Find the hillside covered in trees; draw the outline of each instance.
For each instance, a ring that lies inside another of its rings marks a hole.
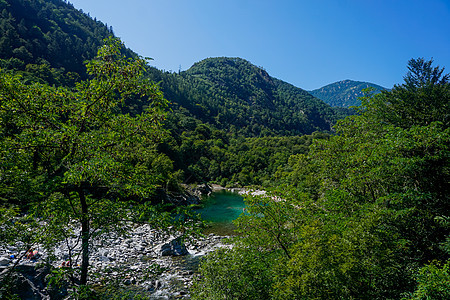
[[[173,102],[173,109],[181,112],[187,110],[190,115],[203,122],[212,125],[218,129],[222,129],[245,136],[253,137],[278,135],[285,136],[303,134],[310,134],[315,131],[332,131],[332,126],[339,119],[352,113],[348,110],[332,108],[319,99],[313,97],[304,90],[272,77],[264,70],[240,58],[209,58],[194,64],[189,70],[179,73],[164,73],[155,69],[149,69],[150,78],[161,84],[161,88],[168,100]]]
[[[99,47],[103,44],[102,40],[113,34],[111,28],[76,9],[69,2],[57,0],[48,1],[42,0],[31,1],[23,0],[0,0],[0,68],[19,71],[24,77],[33,80],[39,79],[50,84],[72,84],[80,78],[86,79],[85,61],[93,58],[96,54]],[[127,49],[127,55],[131,56],[132,52]]]

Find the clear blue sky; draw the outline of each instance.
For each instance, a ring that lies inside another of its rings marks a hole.
[[[205,58],[222,56],[243,58],[258,66],[264,67],[270,75],[310,91],[330,83],[346,79],[371,82],[390,88],[395,84],[402,83],[408,59],[422,57],[427,59],[434,58],[435,63],[450,72],[450,0],[255,0],[68,0],[76,7],[112,27],[116,35],[122,39],[128,47],[141,55],[154,58],[152,64],[160,69],[175,71],[188,69],[192,64]]]

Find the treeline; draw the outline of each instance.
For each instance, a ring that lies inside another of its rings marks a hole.
[[[290,156],[300,154],[306,154],[310,145],[314,139],[327,139],[330,135],[325,133],[315,132],[311,135],[293,136],[244,137],[238,134],[233,134],[224,130],[218,129],[211,125],[203,123],[193,118],[188,118],[184,115],[173,111],[168,117],[165,125],[171,131],[157,148],[173,160],[174,169],[181,171],[180,176],[185,183],[200,182],[211,182],[226,186],[235,186],[258,185],[270,186],[280,181],[274,180],[275,176],[284,172]]]
[[[392,90],[363,99],[358,115],[344,119],[336,127],[337,134],[328,139],[315,141],[307,154],[292,155],[288,161],[291,169],[281,175],[285,183],[272,192],[272,197],[248,197],[246,213],[236,221],[240,235],[236,240],[233,248],[221,250],[208,257],[199,270],[201,275],[194,289],[193,299],[450,299],[450,215],[450,163],[450,130],[449,126],[450,76],[424,59],[414,59],[409,62],[409,71],[404,84],[396,86]]]

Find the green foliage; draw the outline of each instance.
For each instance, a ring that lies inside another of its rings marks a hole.
[[[274,180],[274,175],[281,170],[284,170],[290,156],[306,152],[313,139],[319,138],[328,139],[328,134],[317,134],[305,136],[248,138],[230,135],[223,130],[218,130],[211,126],[199,123],[190,130],[182,128],[183,116],[177,118],[177,123],[173,124],[172,116],[169,116],[168,124],[172,133],[158,148],[174,161],[174,168],[182,170],[187,182],[215,182],[223,185],[239,183],[241,185],[275,185],[281,178]]]
[[[1,20],[0,25],[0,66],[5,69],[18,71],[23,74],[25,80],[61,85],[73,85],[77,77],[87,78],[84,61],[94,58],[98,49],[102,44],[103,39],[113,35],[111,29],[106,25],[75,9],[72,4],[64,1],[50,1],[38,0],[34,1],[18,0],[5,0],[0,3]],[[128,56],[132,55],[131,51],[127,51]]]
[[[409,297],[402,298],[404,299],[418,300],[427,299],[446,299],[450,298],[450,262],[448,261],[447,263],[441,266],[439,263],[432,263],[421,268],[419,270],[415,277],[418,283],[418,285],[414,293]]]
[[[255,299],[269,299],[271,288],[273,275],[268,267],[271,262],[268,258],[271,254],[243,249],[234,249],[221,249],[209,255],[200,267],[202,278],[195,283],[193,289],[193,295],[192,299]]]
[[[410,60],[408,68],[410,70],[405,78],[405,83],[394,87],[390,93],[384,93],[379,97],[375,97],[372,104],[367,105],[368,115],[376,121],[391,124],[397,127],[405,128],[409,128],[415,125],[422,126],[427,126],[433,122],[441,122],[446,129],[449,125],[450,95],[449,74],[442,75],[444,69],[437,67],[431,67],[432,61],[424,62],[423,58]]]
[[[161,124],[165,117],[166,102],[156,85],[142,78],[145,60],[139,59],[134,60],[126,59],[120,52],[122,45],[118,40],[110,39],[99,49],[97,58],[87,64],[90,80],[77,83],[74,89],[36,83],[29,85],[23,83],[20,77],[7,73],[0,73],[1,124],[0,131],[0,154],[3,163],[0,168],[0,196],[9,204],[16,204],[44,222],[38,226],[45,234],[33,231],[42,244],[50,248],[51,244],[76,232],[74,228],[79,228],[82,245],[80,280],[82,285],[86,284],[89,264],[90,241],[111,230],[120,231],[127,227],[129,221],[152,217],[159,212],[156,207],[147,204],[141,205],[152,196],[156,188],[165,182],[172,167],[170,161],[156,151],[155,146],[162,133]],[[127,99],[145,99],[147,108],[138,115],[122,114],[120,108]],[[160,224],[170,220],[169,212],[160,215]]]

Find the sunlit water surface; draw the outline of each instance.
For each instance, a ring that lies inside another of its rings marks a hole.
[[[204,200],[204,207],[197,210],[201,215],[203,219],[209,222],[210,226],[205,231],[206,234],[213,233],[219,235],[230,235],[234,233],[235,225],[231,222],[236,219],[244,212],[245,204],[242,196],[236,193],[225,191],[220,191],[210,194],[212,195]]]

